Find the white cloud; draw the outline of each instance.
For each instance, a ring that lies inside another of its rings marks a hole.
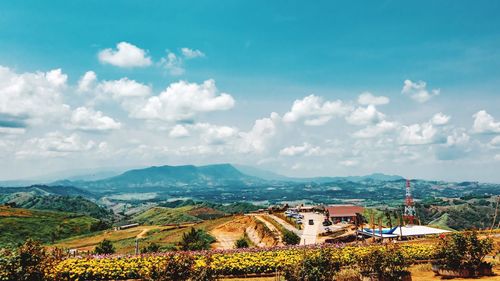
[[[362,105],[384,105],[389,103],[390,101],[391,100],[387,97],[383,96],[375,96],[369,92],[363,92],[358,98],[358,103]]]
[[[500,133],[500,122],[496,122],[494,118],[484,110],[480,110],[482,111],[479,111],[473,115],[474,120],[473,127],[473,132],[478,133]]]
[[[240,137],[242,138],[241,143],[240,151],[247,153],[251,152],[262,153],[268,150],[270,142],[275,136],[277,132],[277,124],[281,121],[281,117],[277,113],[273,112],[269,118],[264,118],[256,120],[252,129],[248,132],[241,132]]]
[[[190,134],[186,127],[182,125],[178,124],[174,126],[169,133],[169,136],[173,138],[181,138],[190,136]]]
[[[152,90],[150,86],[142,84],[133,80],[126,78],[122,78],[119,80],[105,81],[100,83],[98,87],[100,91],[106,94],[111,94],[113,98],[119,100],[123,98],[136,97],[145,97],[151,95]]]
[[[95,72],[93,71],[87,71],[80,79],[78,83],[78,91],[81,92],[87,92],[91,90],[95,83],[97,79],[97,76]]]
[[[279,154],[283,156],[306,156],[317,155],[321,154],[321,148],[317,146],[314,146],[306,142],[305,142],[301,145],[297,146],[291,145],[293,146],[286,147],[280,150]]]
[[[0,135],[4,134],[5,135],[18,135],[23,134],[27,131],[26,130],[25,128],[7,127],[0,127]]]
[[[434,96],[435,96],[439,95],[440,91],[439,89],[433,89],[429,92],[427,89],[427,84],[423,81],[413,82],[410,80],[405,80],[401,93],[409,96],[415,101],[420,103],[424,103],[428,101]]]
[[[188,48],[182,48],[181,51],[184,56],[185,57],[189,59],[201,57],[204,57],[205,55],[204,53],[199,50],[192,49]]]
[[[451,119],[450,116],[448,116],[440,112],[434,115],[431,120],[432,124],[437,125],[435,126],[440,126],[448,124],[449,120]]]
[[[495,162],[496,161],[500,161],[500,154],[496,154],[494,157]]]
[[[285,114],[282,121],[290,123],[304,120],[304,124],[310,126],[318,126],[326,124],[331,119],[336,116],[343,116],[349,112],[350,108],[342,103],[340,100],[323,102],[322,98],[314,95],[310,95],[300,100],[295,100],[290,111]]]
[[[205,80],[202,84],[190,83],[183,81],[173,83],[165,90],[157,96],[150,97],[145,104],[135,109],[131,116],[142,119],[154,119],[168,121],[190,121],[196,115],[200,113],[226,110],[230,109],[234,106],[235,102],[231,95],[224,93],[218,93],[214,80]]]
[[[489,143],[490,146],[496,147],[500,147],[500,136],[495,136]]]
[[[68,125],[71,129],[75,129],[87,131],[106,131],[113,130],[121,128],[121,123],[114,120],[110,117],[106,116],[100,111],[95,111],[91,109],[84,107],[79,107],[73,111]]]
[[[369,105],[365,108],[366,107],[359,107],[355,110],[351,112],[348,116],[345,117],[346,121],[350,124],[357,125],[362,125],[375,124],[381,121],[385,118],[384,114],[383,114],[376,109],[374,105]]]
[[[357,166],[359,163],[359,161],[355,160],[343,160],[345,161],[341,161],[340,163],[342,166],[349,167]]]
[[[400,133],[399,140],[400,144],[407,145],[419,145],[435,143],[437,135],[437,129],[433,127],[432,123],[427,122],[422,124],[415,124],[407,126],[402,126],[402,129]]]
[[[183,60],[175,54],[171,52],[168,52],[166,58],[162,58],[160,61],[160,65],[164,65],[162,66],[168,71],[170,75],[177,76],[181,75],[185,73],[185,70],[183,66]]]
[[[34,123],[46,122],[51,118],[55,118],[67,113],[70,107],[63,103],[63,92],[66,87],[67,75],[63,74],[61,70],[57,69],[46,72],[41,72],[17,74],[8,68],[0,66],[0,127],[4,118],[6,122],[12,122],[20,124],[25,122]]]
[[[238,134],[238,130],[235,128],[227,126],[219,126],[207,123],[199,123],[194,126],[195,130],[199,131],[202,139],[204,142],[210,145],[218,145],[225,144],[236,137]]]
[[[353,134],[353,137],[358,138],[374,138],[387,133],[395,131],[398,127],[399,125],[395,122],[391,122],[383,120],[375,125],[369,126],[363,129],[358,131]]]
[[[465,129],[462,128],[458,129],[454,129],[451,134],[446,137],[446,142],[436,147],[436,155],[437,159],[442,160],[453,160],[457,159],[462,158],[468,154],[471,150],[470,143],[470,137],[465,131]]]
[[[45,157],[48,156],[64,156],[70,153],[83,152],[93,149],[96,145],[96,143],[92,141],[83,141],[80,136],[74,133],[68,136],[65,135],[60,132],[54,132],[48,133],[43,137],[33,138],[27,141],[23,147],[23,149],[16,152],[16,157],[23,158],[37,156]]]
[[[108,48],[103,50],[99,52],[98,57],[100,62],[106,64],[110,64],[115,66],[127,68],[138,67],[143,67],[148,66],[152,64],[151,58],[147,54],[145,50],[141,49],[136,46],[126,42],[121,42],[116,45],[116,50]]]

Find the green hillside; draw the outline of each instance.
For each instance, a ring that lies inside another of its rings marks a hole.
[[[84,215],[71,213],[50,211],[33,210],[17,208],[0,207],[0,246],[15,245],[22,242],[28,238],[32,238],[47,243],[52,241],[82,234],[89,233],[98,228],[100,224],[100,220]]]
[[[193,206],[185,206],[177,208],[155,207],[145,211],[132,218],[132,221],[143,224],[153,225],[174,224],[180,223],[199,222],[203,220],[193,215],[189,215],[188,212],[193,209]]]
[[[68,212],[83,214],[99,219],[111,220],[113,213],[96,204],[95,203],[80,196],[74,197],[51,195],[45,196],[35,195],[30,192],[22,192],[5,195],[0,199],[0,203],[9,203],[18,208],[48,210]]]

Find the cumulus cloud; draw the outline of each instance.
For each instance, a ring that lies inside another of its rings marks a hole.
[[[200,132],[201,137],[203,141],[207,144],[212,145],[220,145],[225,144],[234,139],[238,134],[238,129],[232,127],[226,126],[219,126],[207,123],[199,123],[194,125],[194,129]]]
[[[353,134],[353,137],[358,138],[374,138],[395,131],[398,127],[400,125],[395,122],[392,122],[384,120],[374,125],[370,126],[358,131]]]
[[[283,156],[306,156],[317,155],[321,154],[321,148],[318,146],[314,146],[306,142],[305,141],[302,145],[296,146],[294,145],[286,147],[280,150],[279,154]]]
[[[363,92],[358,98],[358,103],[362,105],[384,105],[389,103],[390,101],[391,100],[387,97],[383,96],[375,96],[369,92]]]
[[[413,82],[410,80],[405,80],[401,93],[407,95],[417,102],[422,103],[424,103],[428,101],[433,97],[439,95],[440,91],[441,90],[437,89],[427,90],[427,83],[423,81]]]
[[[26,130],[25,128],[15,127],[1,127],[0,125],[0,135],[4,134],[5,135],[18,135],[23,134],[27,131]]]
[[[314,95],[310,95],[300,100],[295,100],[290,111],[283,116],[283,121],[289,123],[296,122],[304,120],[304,124],[310,126],[320,126],[326,124],[331,119],[336,116],[343,116],[349,112],[350,107],[343,104],[343,102],[339,100],[335,101],[323,101],[322,98]]]
[[[241,138],[241,144],[240,151],[247,153],[251,152],[262,153],[268,150],[270,144],[272,139],[277,133],[278,124],[281,120],[281,117],[277,113],[273,112],[268,118],[264,118],[256,120],[253,126],[250,131],[246,132],[242,132],[239,134]]]
[[[419,145],[435,143],[437,141],[438,131],[430,122],[426,122],[422,124],[415,124],[407,126],[403,126],[400,133],[399,140],[400,144],[407,145]]]
[[[446,137],[446,142],[440,145],[436,149],[436,155],[437,159],[442,160],[452,160],[461,158],[467,155],[471,150],[470,145],[470,136],[466,133],[464,129],[454,129],[451,134]]]
[[[62,73],[61,69],[57,69],[46,72],[41,72],[17,74],[8,68],[0,66],[0,127],[18,127],[23,127],[25,123],[39,123],[48,119],[58,117],[65,114],[69,111],[69,106],[63,103],[63,92],[66,87],[67,75]],[[11,125],[5,126],[6,123],[10,123]]]
[[[178,124],[177,124],[170,130],[169,135],[172,138],[181,138],[190,136],[190,134],[188,130],[185,126]]]
[[[340,162],[341,165],[347,167],[351,167],[356,166],[360,163],[359,162],[358,160],[347,159],[349,160],[344,160]]]
[[[490,146],[495,147],[500,147],[500,136],[497,136],[493,138],[489,143]]]
[[[116,121],[110,117],[106,116],[100,111],[95,111],[91,109],[84,107],[79,107],[73,111],[68,125],[71,129],[75,129],[87,131],[106,131],[120,129],[121,127],[121,123]]]
[[[157,96],[153,96],[148,99],[145,104],[135,109],[132,115],[137,118],[144,119],[154,119],[168,121],[191,121],[197,114],[201,113],[225,110],[231,109],[234,106],[235,102],[231,95],[224,93],[219,93],[214,80],[205,80],[202,84],[190,83],[183,81],[173,83],[165,90]]]
[[[145,97],[151,95],[151,87],[127,78],[122,78],[119,80],[104,81],[98,85],[99,90],[106,94],[110,94],[114,99],[121,100],[122,98],[137,97]]]
[[[184,57],[188,58],[189,59],[201,57],[204,57],[205,55],[204,53],[199,50],[195,49],[186,48],[182,48],[181,51]]]
[[[448,116],[440,112],[434,115],[431,120],[432,124],[437,125],[435,126],[440,126],[448,124],[449,120],[450,120],[450,116]]]
[[[110,64],[116,66],[125,68],[140,67],[145,67],[151,65],[153,60],[148,56],[146,51],[132,44],[125,42],[121,42],[116,45],[116,51],[110,48],[106,49],[100,51],[98,55],[99,61],[104,64]]]
[[[473,127],[473,132],[478,133],[500,133],[500,122],[498,122],[488,113],[484,110],[480,110],[482,111],[479,111],[473,115],[474,120]]]
[[[87,92],[91,90],[95,83],[97,79],[97,76],[95,72],[93,71],[87,71],[80,79],[78,83],[78,91],[81,92]]]
[[[33,138],[27,141],[22,150],[16,151],[16,156],[20,158],[38,156],[46,157],[47,156],[64,156],[72,153],[88,151],[92,149],[96,146],[95,142],[90,140],[86,141],[82,140],[80,136],[74,133],[67,136],[60,132],[51,132],[42,137]]]
[[[354,125],[362,125],[375,124],[381,121],[385,118],[385,115],[378,111],[375,107],[375,106],[370,104],[366,107],[359,107],[353,111],[348,115],[345,118],[348,123]]]
[[[168,52],[166,58],[162,58],[160,61],[160,65],[161,65],[168,71],[170,75],[177,76],[181,75],[185,73],[185,70],[183,64],[183,60],[175,54],[171,52]]]

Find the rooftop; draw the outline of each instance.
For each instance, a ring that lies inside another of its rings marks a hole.
[[[325,208],[328,212],[330,217],[347,217],[356,216],[357,213],[363,213],[364,209],[362,206],[350,205],[330,205],[332,206],[328,206]]]

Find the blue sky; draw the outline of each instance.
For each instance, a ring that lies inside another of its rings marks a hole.
[[[412,177],[458,180],[500,181],[500,97],[499,92],[500,46],[499,1],[318,1],[314,5],[300,1],[136,1],[1,1],[0,6],[0,64],[3,68],[0,77],[0,119],[0,179],[22,178],[68,169],[169,164],[228,162],[252,165],[293,176],[350,175],[383,172]]]

